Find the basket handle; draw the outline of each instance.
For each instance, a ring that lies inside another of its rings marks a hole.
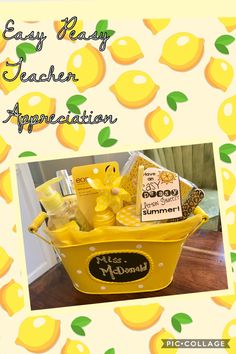
[[[200,214],[202,217],[202,224],[206,223],[209,219],[208,213],[207,215],[204,210],[198,206],[193,210],[193,214],[196,215]]]
[[[193,214],[195,215],[199,215],[199,213],[202,217],[202,220],[196,227],[187,237],[189,237],[193,234],[194,234],[197,229],[198,229],[209,220],[209,218],[208,214],[206,214],[204,210],[198,206],[193,210]]]
[[[44,212],[42,212],[38,214],[30,225],[29,224],[28,231],[38,237],[42,240],[50,245],[52,245],[52,243],[42,236],[37,233],[38,229],[42,226],[43,223],[46,219],[48,217],[46,213]]]

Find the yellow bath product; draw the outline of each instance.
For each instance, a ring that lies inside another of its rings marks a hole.
[[[93,218],[93,224],[94,228],[100,227],[103,226],[111,226],[115,225],[116,219],[114,212],[109,209],[105,209],[107,210],[95,212]]]
[[[116,219],[117,225],[124,226],[140,226],[143,224],[140,220],[140,216],[136,214],[136,205],[130,205],[123,207],[116,215]]]
[[[47,181],[41,185],[36,188],[37,194],[38,192],[38,197],[45,210],[46,210],[49,221],[50,228],[55,229],[61,228],[72,220],[76,221],[76,217],[74,208],[71,208],[70,203],[63,198],[59,192],[55,190],[52,186],[60,181],[60,178],[54,178]]]
[[[49,230],[47,227],[44,231],[50,238],[55,246],[70,245],[74,245],[78,243],[79,241],[79,233],[80,229],[77,223],[73,220],[71,221],[60,228],[52,230]]]
[[[49,244],[52,244],[58,246],[63,246],[76,244],[80,241],[82,233],[83,234],[88,234],[84,232],[81,232],[79,225],[73,220],[67,223],[62,227],[58,228],[51,228],[48,226],[44,228],[44,232],[49,236],[50,241],[49,241],[39,234],[38,231],[44,222],[48,217],[46,213],[45,212],[41,212],[33,221],[29,226],[28,228],[29,232],[33,233],[43,240]]]
[[[119,177],[119,166],[117,162],[114,161],[110,162],[100,163],[94,164],[81,166],[77,166],[72,168],[72,174],[74,185],[75,190],[77,197],[79,207],[80,205],[80,210],[82,211],[91,226],[93,223],[93,217],[95,210],[96,202],[99,192],[91,187],[87,181],[88,178],[93,179],[99,179],[103,182],[107,172],[111,167],[115,177]]]
[[[123,178],[121,184],[124,189],[131,194],[131,200],[132,204],[136,202],[137,185],[138,173],[139,165],[143,165],[145,169],[150,167],[154,167],[164,169],[164,168],[140,152],[133,152],[124,167],[122,171]],[[192,189],[197,187],[193,183],[181,177],[180,178],[180,185],[182,202],[184,202],[187,198]]]

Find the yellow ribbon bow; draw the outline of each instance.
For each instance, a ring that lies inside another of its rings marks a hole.
[[[99,192],[99,195],[96,200],[96,204],[95,211],[100,212],[98,211],[103,211],[110,207],[115,214],[121,209],[123,205],[123,201],[130,201],[131,199],[130,194],[124,189],[120,187],[123,176],[116,177],[111,166],[107,169],[105,177],[103,182],[99,179],[95,179],[87,178],[87,181],[91,187]]]

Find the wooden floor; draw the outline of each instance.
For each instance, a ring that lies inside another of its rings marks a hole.
[[[110,295],[92,295],[81,293],[74,288],[69,278],[62,265],[58,264],[34,282],[29,286],[31,303],[32,310],[87,304],[124,300],[153,297],[177,294],[182,294],[200,292],[215,290],[227,289],[227,281],[221,232],[210,231],[206,230],[198,230],[186,243],[184,247],[171,284],[166,288],[158,291],[152,292]]]

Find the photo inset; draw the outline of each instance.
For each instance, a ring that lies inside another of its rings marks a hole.
[[[143,298],[212,291],[227,289],[227,280],[214,159],[213,147],[210,143],[129,152],[22,163],[16,164],[18,190],[31,306],[31,310],[53,308]]]

